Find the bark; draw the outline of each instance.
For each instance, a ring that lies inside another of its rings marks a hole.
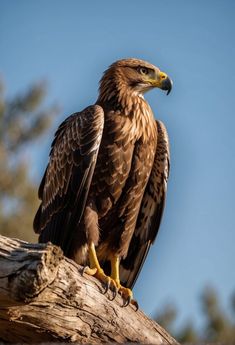
[[[81,276],[82,267],[65,257],[61,249],[51,244],[32,244],[15,239],[0,236],[0,340],[10,342],[23,342],[27,343],[52,341],[57,342],[77,342],[81,344],[110,343],[120,343],[133,342],[153,344],[178,344],[163,328],[147,317],[140,310],[136,312],[133,306],[122,308],[122,299],[118,295],[114,301],[110,301],[111,293],[102,294],[103,288],[96,279],[87,275]]]

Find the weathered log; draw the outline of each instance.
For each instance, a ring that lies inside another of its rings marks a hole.
[[[136,312],[133,306],[122,308],[122,299],[118,295],[114,301],[110,301],[111,294],[102,295],[103,287],[96,279],[87,275],[81,276],[81,266],[63,256],[62,250],[58,247],[51,244],[32,244],[21,241],[0,236],[0,340],[11,342],[23,342],[27,343],[51,341],[64,342],[78,342],[82,344],[109,343],[113,342],[120,343],[132,342],[158,344],[178,344],[163,328],[147,317],[140,311]]]

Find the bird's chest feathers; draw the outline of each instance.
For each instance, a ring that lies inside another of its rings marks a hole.
[[[146,104],[139,104],[135,107],[133,107],[133,111],[131,121],[130,135],[131,139],[133,137],[135,141],[137,141],[141,140],[144,144],[148,144],[149,142],[156,141],[157,131],[156,124],[151,108]]]
[[[133,176],[133,169],[135,172],[136,179],[134,184],[139,183],[144,184],[149,175],[153,161],[157,138],[157,133],[156,124],[151,109],[138,107],[130,116],[126,116],[121,113],[110,112],[106,117],[104,131],[96,166],[95,173],[95,193],[99,202],[98,208],[100,217],[106,214],[112,205],[115,204],[120,197],[128,180]]]
[[[141,151],[146,150],[147,152],[152,149],[155,151],[157,140],[157,131],[156,122],[150,107],[146,104],[140,104],[138,103],[133,106],[127,117],[126,113],[124,116],[122,112],[111,112],[107,114],[101,146],[106,154],[106,158],[110,158],[114,155],[120,158],[125,166],[126,158],[126,153],[129,158],[128,162],[130,166],[132,160],[131,157],[137,147],[142,148]],[[112,165],[112,158],[110,163]]]

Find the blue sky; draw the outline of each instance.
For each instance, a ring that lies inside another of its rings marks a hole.
[[[95,102],[97,96],[98,82],[103,71],[115,60],[126,57],[135,57],[145,59],[158,66],[170,75],[174,82],[174,89],[168,97],[159,90],[153,90],[146,96],[156,116],[164,122],[168,129],[171,146],[171,169],[166,210],[159,235],[151,251],[134,291],[141,307],[147,314],[152,314],[171,300],[178,307],[182,321],[190,319],[200,326],[201,319],[198,301],[202,288],[208,284],[215,287],[223,298],[224,308],[228,307],[228,300],[235,287],[234,263],[235,259],[234,181],[235,171],[234,149],[235,105],[235,47],[234,43],[235,31],[235,2],[227,0],[196,1],[190,0],[116,1],[51,1],[0,0],[0,73],[6,84],[8,97],[25,89],[35,81],[46,80],[48,84],[47,104],[58,103],[62,109],[47,139],[40,143],[34,163],[36,177],[39,181],[46,164],[51,140],[58,123],[69,114]]]

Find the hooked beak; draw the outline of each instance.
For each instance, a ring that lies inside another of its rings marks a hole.
[[[173,84],[172,80],[170,79],[166,73],[160,71],[158,75],[158,76],[157,80],[152,81],[152,86],[160,88],[162,90],[166,90],[168,95],[171,91]]]
[[[166,78],[162,80],[161,84],[160,89],[168,91],[167,92],[167,96],[170,93],[172,88],[173,84],[172,80],[167,76]]]

